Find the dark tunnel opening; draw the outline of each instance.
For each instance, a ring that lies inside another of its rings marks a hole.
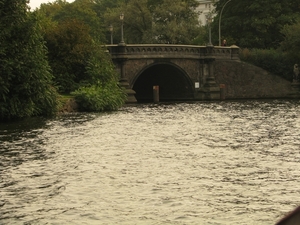
[[[150,67],[143,72],[137,79],[134,84],[133,89],[136,93],[135,96],[138,102],[153,102],[153,86],[159,86],[159,97],[160,101],[171,101],[192,100],[194,96],[193,91],[191,84],[185,74],[177,68],[171,65],[165,64],[159,64]]]

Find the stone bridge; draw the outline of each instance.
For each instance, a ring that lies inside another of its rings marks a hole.
[[[162,44],[134,44],[120,45],[108,45],[106,46],[118,71],[121,75],[120,84],[125,87],[128,95],[128,103],[139,101],[137,102],[153,101],[153,86],[159,86],[159,100],[164,101],[208,100],[217,100],[222,98],[223,88],[225,80],[220,79],[216,80],[215,74],[220,74],[224,73],[224,66],[216,66],[216,62],[222,62],[229,66],[227,69],[235,63],[241,63],[239,57],[239,48],[235,46],[226,47],[208,46],[180,45]]]

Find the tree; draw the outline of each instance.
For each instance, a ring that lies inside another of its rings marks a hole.
[[[94,43],[102,44],[105,40],[102,30],[103,25],[93,8],[95,4],[93,0],[77,0],[71,3],[60,0],[58,0],[52,3],[43,4],[38,11],[43,19],[44,25],[44,36],[48,47],[50,64],[55,76],[55,81],[61,93],[68,93],[77,89],[88,78],[86,74],[86,65],[91,53]]]
[[[282,43],[281,44],[281,50],[282,50],[287,53],[294,61],[294,63],[296,63],[300,64],[300,53],[299,55],[300,49],[300,17],[298,21],[298,22],[294,24],[291,25],[287,25],[283,28],[282,33],[284,35],[284,39]]]
[[[47,53],[38,21],[36,13],[30,14],[25,0],[0,0],[0,64],[1,68],[0,81],[0,120],[14,119],[40,115],[52,115],[56,111],[58,103],[56,90],[52,85],[52,76],[50,68],[47,61],[46,54]]]
[[[69,93],[79,88],[81,82],[83,82],[86,78],[85,74],[86,68],[86,63],[90,55],[93,48],[93,40],[89,33],[89,28],[84,24],[80,21],[74,19],[70,19],[65,21],[58,24],[52,29],[48,29],[45,34],[45,38],[49,54],[49,62],[53,71],[55,77],[54,80],[58,86],[60,93]]]
[[[120,23],[119,16],[122,11],[125,15],[124,22],[124,34],[126,43],[162,43],[185,44],[191,44],[198,35],[200,31],[200,24],[198,20],[198,15],[195,10],[198,5],[197,0],[165,0],[161,1],[151,0],[130,0],[126,1],[122,1],[117,8],[107,9],[104,18],[107,18],[106,25],[113,24],[114,28],[117,27],[117,36],[119,39],[119,31]]]
[[[55,76],[55,81],[61,93],[73,93],[80,109],[86,111],[95,111],[114,110],[120,107],[124,103],[126,96],[125,92],[118,86],[118,77],[108,55],[102,47],[103,45],[103,24],[94,9],[95,2],[91,0],[77,0],[72,3],[66,5],[65,1],[57,1],[53,4],[50,3],[42,6],[39,12],[43,17],[44,27],[44,35],[47,45],[49,53],[49,61]],[[53,7],[53,11],[48,9]]]
[[[200,26],[198,18],[198,15],[195,10],[198,5],[197,1],[187,0],[186,1],[180,0],[164,0],[158,5],[153,8],[153,37],[157,43],[187,44],[191,44],[193,40],[198,34]]]
[[[124,104],[127,97],[124,91],[119,87],[118,80],[119,76],[116,72],[113,64],[109,55],[105,52],[103,48],[98,46],[94,46],[93,50],[89,59],[87,63],[86,70],[86,74],[89,79],[85,79],[85,84],[83,85],[77,90],[73,92],[76,100],[80,106],[80,110],[85,111],[107,111],[116,110]]]
[[[99,18],[101,18],[102,22],[105,18],[104,15],[107,10],[110,9],[118,8],[118,6],[125,0],[94,0],[94,4],[95,3],[93,7],[94,10],[97,14]]]
[[[121,34],[120,28],[121,28],[120,14],[124,12],[124,34],[126,43],[151,43],[152,16],[147,6],[147,0],[131,0],[126,4],[122,3],[116,8],[111,9],[107,9],[104,18],[106,18],[106,24],[107,28],[111,23],[113,25],[115,32],[115,39],[121,40],[120,34]]]
[[[79,21],[89,27],[89,31],[94,40],[101,42],[105,42],[105,38],[103,34],[103,29],[105,29],[101,22],[101,18],[99,17],[94,9],[95,3],[93,0],[76,0],[70,4],[64,0],[57,0],[52,3],[42,4],[38,11],[45,17],[50,19],[54,22],[61,23],[67,20],[75,20]]]
[[[263,48],[267,49],[272,48],[277,48],[283,39],[283,35],[281,33],[282,28],[286,25],[295,23],[295,20],[300,8],[300,4],[298,0],[280,1],[282,0],[271,0],[267,1],[255,0],[250,1],[244,0],[231,0],[226,6],[223,11],[221,20],[222,38],[230,39],[232,43],[244,48],[244,47],[251,48]],[[215,3],[217,16],[214,18],[212,33],[218,34],[218,30],[219,16],[222,9],[227,0],[220,0]]]
[[[58,13],[63,7],[69,4],[66,0],[54,0],[56,1],[45,3],[43,3],[39,6],[41,7],[35,10],[41,12],[42,12],[48,17],[52,17]]]

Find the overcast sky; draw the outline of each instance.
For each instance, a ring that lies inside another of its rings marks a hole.
[[[32,10],[33,10],[38,7],[40,7],[40,4],[45,3],[53,2],[56,0],[30,0],[29,6],[30,6]],[[67,0],[67,2],[72,2],[75,0]]]

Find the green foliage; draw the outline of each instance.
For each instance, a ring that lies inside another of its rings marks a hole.
[[[121,1],[116,8],[107,8],[103,17],[105,25],[108,29],[109,25],[112,25],[114,29],[114,42],[120,42],[121,38],[121,30],[120,32],[121,27],[120,14],[124,12],[124,38],[126,43],[151,43],[152,39],[151,31],[152,27],[152,19],[151,14],[147,6],[147,0],[131,0],[127,3]],[[107,39],[109,40],[110,33],[107,29],[107,35],[108,33]]]
[[[124,39],[127,44],[132,43],[136,44],[141,43],[162,43],[189,44],[197,42],[204,35],[198,33],[202,32],[198,19],[198,15],[195,10],[199,3],[197,0],[162,0],[158,1],[154,0],[76,0],[70,3],[60,0],[56,0],[55,2],[41,5],[41,7],[38,11],[46,17],[57,23],[73,19],[80,21],[89,28],[90,35],[96,42],[105,43],[110,43],[110,38],[111,34],[108,27],[113,24],[113,35],[114,43],[120,42],[121,38],[121,22],[119,17],[121,13],[125,13],[124,24]],[[44,20],[49,26],[49,21]]]
[[[119,87],[117,83],[113,81],[108,82],[104,85],[99,82],[98,84],[87,87],[82,87],[71,94],[75,94],[75,99],[79,106],[79,110],[90,112],[96,112],[109,111],[116,110],[124,104],[126,96],[124,91]]]
[[[287,1],[277,0],[270,0],[266,1],[256,0],[249,1],[243,0],[231,0],[225,7],[223,11],[221,21],[222,39],[230,39],[238,46],[244,48],[257,48],[264,49],[277,48],[283,39],[283,35],[280,33],[284,25],[295,23],[295,19],[299,14],[300,4],[299,0],[291,0]],[[215,3],[217,15],[215,19],[214,18],[212,33],[218,34],[218,30],[219,16],[222,9],[227,0],[220,0]]]
[[[43,4],[38,12],[43,19],[44,25],[44,35],[49,53],[49,61],[55,77],[54,80],[58,88],[60,93],[69,93],[77,89],[91,78],[86,72],[89,66],[87,61],[96,54],[93,53],[97,42],[99,44],[103,37],[100,19],[94,9],[95,4],[94,1],[88,0],[77,0],[72,3],[57,0],[53,3]]]
[[[104,83],[108,82],[111,80],[118,81],[118,75],[115,71],[115,69],[110,57],[109,53],[106,52],[104,48],[95,45],[87,62],[86,69],[85,78],[86,79],[82,82],[89,85],[96,84],[99,82]]]
[[[264,69],[271,73],[282,77],[288,80],[292,81],[293,71],[293,67],[294,63],[289,56],[285,53],[279,50],[275,50],[273,49],[269,50],[255,49],[250,50],[248,49],[245,49],[241,50],[240,55],[241,60],[248,62]]]
[[[55,81],[61,93],[73,93],[78,104],[81,110],[86,111],[98,111],[115,110],[123,104],[126,96],[122,89],[118,85],[118,75],[116,74],[114,66],[109,56],[103,48],[99,47],[103,36],[101,31],[103,26],[100,22],[100,18],[95,9],[97,8],[95,2],[91,0],[76,0],[70,4],[63,1],[58,1],[42,5],[39,11],[45,21],[44,34],[49,53],[49,61],[55,76]]]
[[[260,49],[251,49],[253,50],[246,49],[242,50],[240,56],[242,60],[249,62],[255,65],[265,69],[270,72],[277,75],[281,76],[286,79],[292,81],[293,73],[293,67],[296,63],[300,64],[300,54],[299,56],[300,48],[300,38],[299,40],[300,32],[300,21],[291,25],[287,25],[282,29],[282,33],[284,37],[284,39],[281,44],[280,47],[275,50],[273,49],[266,50]]]
[[[300,37],[300,20],[299,18],[298,22],[292,25],[287,25],[283,28],[282,33],[284,35],[284,39],[282,43],[281,44],[281,50],[287,53],[294,61],[294,63],[296,63],[300,64]]]
[[[89,31],[90,35],[95,41],[100,42],[104,42],[103,27],[102,21],[100,19],[97,14],[94,10],[93,7],[95,4],[93,0],[77,0],[72,3],[65,6],[53,19],[56,21],[63,21],[73,19],[80,21],[88,27],[89,27]]]
[[[93,7],[94,10],[97,14],[99,18],[103,21],[105,20],[105,12],[109,9],[113,9],[118,7],[124,0],[94,0],[94,4],[95,3]]]
[[[47,17],[51,17],[51,15],[54,15],[62,9],[65,5],[69,4],[70,3],[65,0],[52,0],[54,1],[50,1],[47,3],[43,3],[39,6],[41,7],[34,10],[36,10],[40,12],[42,12],[41,11],[47,15]]]
[[[89,57],[93,48],[93,40],[89,33],[89,28],[84,24],[78,20],[72,19],[57,24],[57,25],[46,30],[45,35],[46,44],[48,48],[49,55],[49,62],[53,71],[55,76],[54,80],[58,87],[61,93],[68,93],[75,90],[79,87],[79,83],[85,79],[86,64]]]
[[[60,23],[67,21],[73,20],[80,21],[83,25],[89,29],[89,34],[95,41],[100,42],[104,42],[103,27],[103,23],[102,25],[101,19],[97,14],[97,13],[94,9],[96,3],[92,0],[76,0],[71,3],[65,1],[57,0],[52,3],[42,4],[39,10],[38,10],[40,14],[44,15],[44,17],[48,18],[55,22]]]
[[[119,3],[118,7],[106,9],[104,18],[107,28],[111,23],[114,28],[115,39],[120,40],[120,29],[121,25],[119,17],[120,13],[124,13],[124,38],[126,43],[132,43],[136,44],[141,43],[161,43],[184,44],[191,44],[202,30],[200,28],[200,23],[198,20],[198,15],[195,10],[199,3],[195,0],[163,0],[159,1],[149,0],[130,0]]]
[[[195,1],[169,0],[164,0],[159,5],[154,8],[153,13],[154,22],[153,29],[153,37],[156,41],[158,43],[183,44],[190,44],[199,32],[199,27],[198,15],[195,10],[195,8],[197,5]]]
[[[118,76],[115,71],[114,66],[108,54],[100,47],[95,46],[94,50],[92,52],[91,56],[88,61],[86,69],[86,79],[81,83],[81,87],[71,94],[75,94],[75,99],[79,106],[82,111],[104,111],[115,110],[124,104],[127,96],[124,91],[119,87],[118,82]]]
[[[0,120],[15,119],[40,115],[52,115],[56,112],[58,103],[56,90],[52,85],[52,76],[50,68],[47,61],[46,54],[47,53],[38,21],[37,14],[29,14],[27,10],[26,0],[0,0],[0,61],[1,72],[0,77]]]

